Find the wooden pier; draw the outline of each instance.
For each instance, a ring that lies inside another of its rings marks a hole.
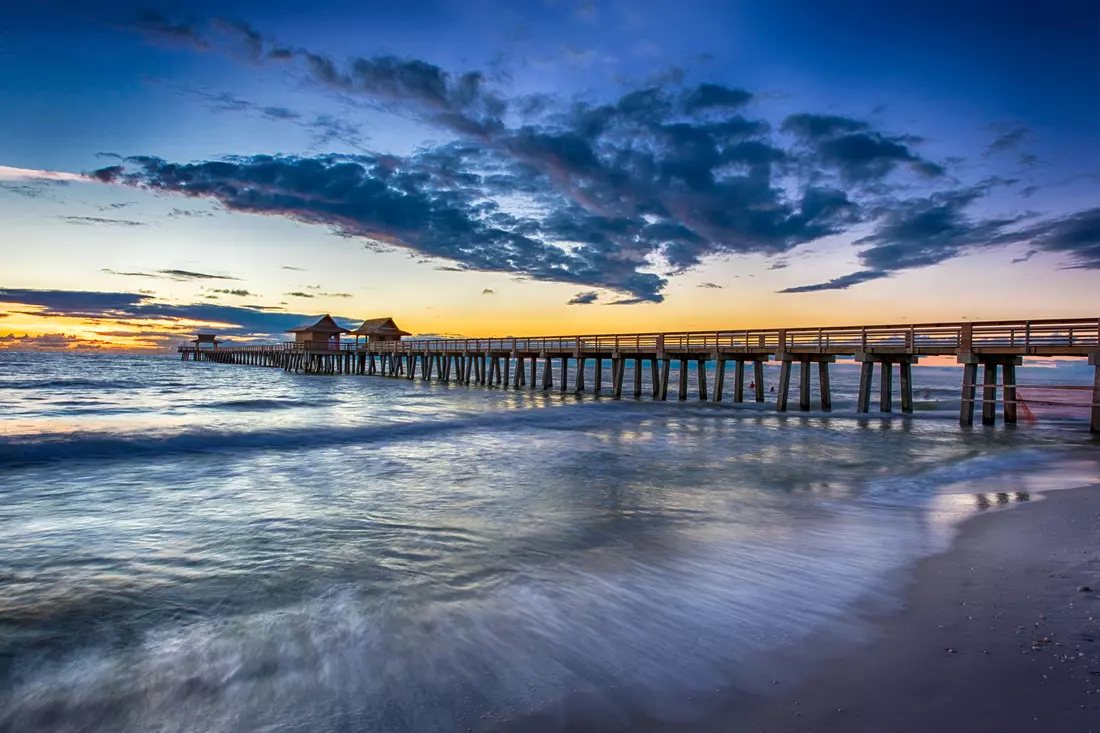
[[[1090,422],[1092,431],[1100,434],[1100,318],[1061,319],[745,330],[461,339],[417,339],[347,343],[288,342],[276,345],[203,348],[198,344],[178,347],[183,359],[263,366],[308,373],[370,375],[519,389],[601,394],[606,390],[616,399],[623,397],[625,373],[633,365],[629,396],[643,397],[643,368],[650,367],[651,399],[667,400],[672,362],[678,363],[678,400],[688,399],[689,368],[697,371],[697,396],[699,400],[745,402],[747,370],[752,388],[749,400],[765,402],[764,362],[775,361],[781,365],[774,403],[778,411],[788,411],[792,370],[797,362],[800,374],[798,409],[810,411],[814,364],[821,410],[831,410],[830,366],[838,357],[853,358],[862,365],[857,410],[867,414],[871,409],[875,371],[879,374],[879,411],[893,412],[895,365],[902,413],[913,412],[912,365],[924,356],[953,357],[962,365],[960,424],[973,425],[976,404],[980,403],[982,424],[995,424],[998,404],[1002,405],[1005,424],[1018,421],[1016,369],[1025,357],[1083,358],[1094,367]],[[594,363],[592,384],[585,385],[587,363]],[[728,370],[732,364],[732,395],[727,395]],[[708,379],[707,362],[716,363],[712,381]],[[611,362],[610,374],[604,376],[604,362]]]

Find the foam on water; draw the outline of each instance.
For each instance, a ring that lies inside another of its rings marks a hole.
[[[784,664],[798,640],[822,631],[860,639],[866,612],[891,607],[914,560],[944,547],[958,518],[982,504],[944,500],[955,494],[1025,490],[1096,477],[1095,458],[1074,458],[1090,439],[1079,423],[1043,423],[1014,430],[959,429],[953,370],[917,369],[916,387],[933,419],[854,415],[854,370],[836,369],[837,411],[777,416],[770,407],[614,401],[370,378],[302,376],[271,370],[130,357],[0,357],[0,408],[10,415],[0,448],[0,731],[426,731],[492,727],[583,693],[610,726],[635,709],[672,721],[691,718],[701,697],[759,689],[798,671]]]

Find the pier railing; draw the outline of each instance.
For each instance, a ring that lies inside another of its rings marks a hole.
[[[332,343],[290,342],[276,345],[222,346],[245,352],[297,351],[399,353],[426,351],[436,353],[483,352],[529,353],[555,351],[634,353],[724,351],[783,353],[857,353],[862,351],[895,350],[933,355],[975,351],[1002,351],[1027,355],[1077,355],[1100,349],[1100,319],[1096,318],[811,327],[798,328],[636,333],[630,334],[581,334],[495,338],[413,339],[365,344],[352,342]]]

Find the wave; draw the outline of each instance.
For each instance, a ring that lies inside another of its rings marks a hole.
[[[93,380],[81,378],[59,378],[57,379],[31,380],[19,380],[0,382],[0,387],[5,389],[26,390],[73,389],[131,389],[135,387],[152,386],[145,384],[136,384],[131,381],[105,380]]]
[[[66,460],[111,460],[191,453],[229,453],[238,451],[311,449],[349,445],[392,442],[487,427],[511,429],[524,426],[564,430],[585,429],[597,423],[596,409],[577,409],[567,417],[558,410],[540,410],[509,414],[470,414],[435,420],[392,421],[364,426],[335,427],[313,426],[303,428],[242,431],[238,430],[198,429],[162,435],[75,433],[0,441],[0,468]]]
[[[243,411],[261,411],[287,409],[299,407],[323,407],[338,404],[337,400],[300,400],[286,399],[282,400],[276,399],[242,399],[210,403],[201,406],[207,409],[213,409]]]

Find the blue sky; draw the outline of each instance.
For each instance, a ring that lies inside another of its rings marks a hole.
[[[0,278],[0,333],[28,334],[8,344],[160,345],[204,323],[241,338],[270,338],[292,320],[327,311],[355,319],[392,314],[408,331],[470,335],[795,325],[829,322],[1090,315],[1100,308],[1100,143],[1097,126],[1100,11],[1084,2],[1004,3],[970,1],[885,4],[863,0],[751,2],[467,2],[339,3],[321,2],[35,3],[9,10],[0,34],[0,204],[3,274]],[[88,292],[130,296],[89,311]]]

